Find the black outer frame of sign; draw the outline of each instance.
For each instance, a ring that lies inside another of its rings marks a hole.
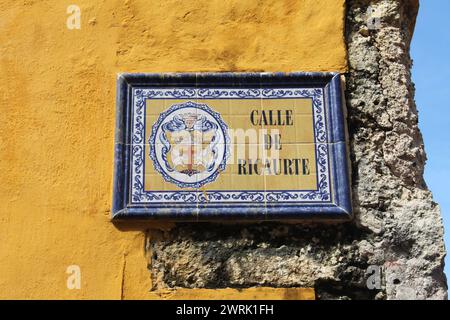
[[[346,130],[340,77],[339,73],[169,73],[165,74],[119,74],[117,82],[114,174],[112,220],[149,219],[185,221],[236,220],[263,220],[332,219],[348,220],[352,217],[351,194],[346,139]],[[324,88],[325,109],[328,119],[328,133],[330,145],[330,174],[334,203],[330,204],[269,204],[259,207],[250,207],[235,205],[228,207],[214,208],[207,205],[199,205],[195,208],[184,208],[180,205],[162,208],[146,206],[129,206],[129,194],[131,169],[130,165],[131,149],[131,127],[132,102],[131,95],[132,89],[137,87],[170,88],[196,87],[207,88],[285,88],[293,87],[308,88]]]

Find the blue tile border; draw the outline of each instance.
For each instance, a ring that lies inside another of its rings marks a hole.
[[[213,220],[248,220],[317,219],[348,219],[352,216],[350,184],[344,113],[342,103],[341,79],[339,73],[187,73],[181,74],[174,73],[170,74],[120,74],[117,79],[115,149],[112,219],[161,219],[182,221]],[[257,89],[266,90],[270,95],[270,89],[290,88],[295,89],[322,89],[327,133],[331,202],[303,203],[266,202],[258,203],[232,203],[222,204],[218,202],[211,204],[203,202],[183,203],[185,202],[133,203],[131,189],[133,149],[131,145],[133,137],[133,91],[143,88],[189,90],[193,88],[240,89]]]

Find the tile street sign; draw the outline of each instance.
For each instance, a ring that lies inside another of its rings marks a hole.
[[[333,73],[248,73],[199,73],[195,74],[120,74],[117,85],[117,112],[113,209],[113,219],[138,218],[158,218],[176,220],[247,219],[346,218],[351,217],[351,207],[348,165],[340,76]]]

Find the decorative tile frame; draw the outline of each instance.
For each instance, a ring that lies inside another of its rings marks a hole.
[[[114,189],[112,215],[113,219],[142,219],[155,218],[173,220],[253,219],[260,220],[301,219],[348,219],[352,216],[348,157],[347,152],[346,131],[340,75],[335,73],[193,73],[191,74],[120,74],[117,81],[117,102],[115,147]],[[145,191],[143,181],[145,152],[145,128],[144,117],[146,99],[206,99],[225,98],[229,99],[303,98],[312,98],[313,110],[316,162],[318,173],[317,190],[292,190],[274,191],[268,190],[216,191]]]

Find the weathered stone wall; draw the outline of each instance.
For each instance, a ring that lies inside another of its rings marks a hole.
[[[179,224],[168,232],[149,231],[147,248],[151,254],[150,269],[153,289],[181,287],[190,288],[242,288],[256,286],[289,287],[314,286],[320,299],[403,299],[444,299],[447,295],[446,279],[443,273],[443,261],[445,254],[442,223],[438,205],[434,203],[423,179],[423,171],[426,158],[421,135],[418,126],[418,117],[414,99],[414,87],[411,81],[409,47],[418,7],[418,0],[348,0],[347,5],[347,36],[349,68],[346,92],[353,191],[354,221],[343,224],[294,224],[272,223],[248,224]],[[370,265],[382,267],[381,288],[370,290],[367,286],[367,270]],[[368,13],[381,18],[368,25]]]

